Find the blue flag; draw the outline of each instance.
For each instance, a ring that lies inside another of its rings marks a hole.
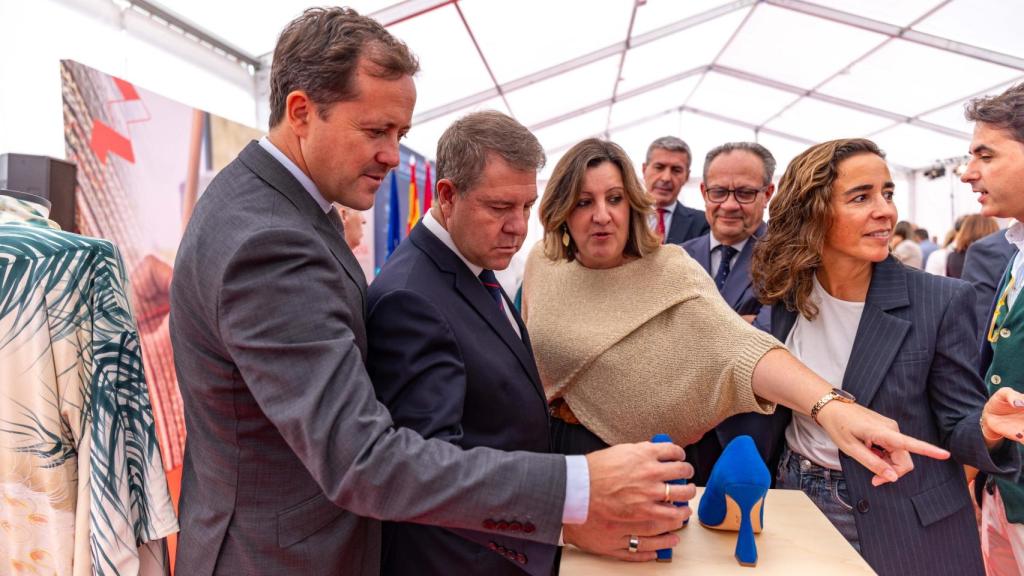
[[[402,228],[400,214],[397,177],[397,170],[392,170],[391,175],[392,175],[389,204],[388,234],[387,247],[387,254],[386,258],[390,256],[400,243],[401,239]]]

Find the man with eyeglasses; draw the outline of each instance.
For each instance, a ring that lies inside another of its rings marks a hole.
[[[775,189],[772,180],[777,161],[764,146],[749,141],[721,144],[706,155],[700,189],[705,202],[705,217],[710,226],[710,232],[685,242],[682,246],[714,279],[720,293],[729,305],[748,322],[752,322],[761,308],[751,282],[750,265],[754,244],[764,233],[766,227],[762,220],[767,203]],[[694,444],[684,449],[695,470],[693,481],[699,485],[705,484],[712,468],[727,443],[737,435],[747,434],[753,437],[763,458],[768,461],[774,450],[773,443],[780,435],[773,432],[773,417],[751,414],[739,414],[724,421]]]
[[[689,146],[682,139],[672,136],[663,136],[650,143],[642,169],[643,177],[646,189],[655,201],[655,212],[650,221],[651,228],[661,237],[663,243],[681,244],[708,231],[708,223],[701,211],[684,206],[678,199],[681,189],[689,178],[692,158]]]

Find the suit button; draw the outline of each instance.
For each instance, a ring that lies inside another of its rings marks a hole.
[[[521,564],[526,564],[527,562],[527,557],[522,553],[518,553],[516,556],[516,561]]]
[[[523,532],[528,534],[534,532],[536,528],[535,527],[531,522],[527,522],[523,524]]]
[[[523,530],[523,527],[521,523],[517,521],[514,521],[509,524],[509,529],[513,532],[519,532]]]
[[[993,374],[990,379],[990,382],[995,385],[997,385],[1001,384],[1001,377],[997,374]]]
[[[858,511],[862,513],[867,513],[870,509],[870,505],[867,499],[862,499],[857,502],[856,507]]]
[[[494,530],[496,525],[495,521],[491,519],[486,519],[483,523],[483,527],[488,530]]]
[[[1006,328],[1002,328],[999,333],[1000,338],[1008,338],[1012,335],[1010,330]]]
[[[507,531],[509,528],[509,523],[506,521],[499,521],[496,526],[497,530],[502,531]]]
[[[498,547],[498,545],[493,541],[489,541],[488,546],[489,549],[493,551],[497,551]]]

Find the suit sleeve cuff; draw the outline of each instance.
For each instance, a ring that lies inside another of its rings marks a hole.
[[[588,464],[585,456],[579,455],[566,456],[566,491],[562,518],[563,524],[581,524],[585,522],[588,516],[589,506],[589,491],[590,485]]]

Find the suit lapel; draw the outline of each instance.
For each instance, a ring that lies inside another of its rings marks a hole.
[[[711,274],[710,253],[710,235],[705,235],[694,241],[697,242],[697,248],[693,254],[694,258],[704,269],[709,275]]]
[[[465,265],[458,256],[420,222],[414,227],[409,236],[410,240],[434,262],[440,270],[452,275],[454,289],[502,340],[517,359],[529,377],[534,389],[546,403],[546,399],[529,343],[526,328],[507,295],[503,294],[505,305],[509,307],[523,335],[522,339],[516,334],[504,313],[498,308],[487,290]]]
[[[242,152],[239,157],[246,166],[275,190],[287,198],[313,227],[350,278],[357,286],[361,297],[364,311],[366,299],[366,281],[360,265],[338,232],[318,204],[313,198],[281,163],[260,146],[257,142],[253,141]]]
[[[784,344],[798,317],[798,312],[787,309],[785,303],[778,302],[772,306],[771,313],[771,332],[773,336]]]
[[[892,311],[909,305],[906,270],[891,256],[874,266],[871,282],[851,354],[843,380],[843,388],[857,397],[858,403],[864,406],[870,405],[893,361],[900,349],[910,327],[910,322],[891,314]]]
[[[682,203],[678,202],[673,208],[671,223],[666,239],[665,243],[680,244],[685,241],[690,224],[690,216],[688,212],[682,209]]]
[[[723,297],[735,310],[740,304],[746,291],[752,283],[750,272],[750,266],[754,247],[757,241],[763,234],[766,228],[763,222],[746,243],[737,257],[724,286]]]

